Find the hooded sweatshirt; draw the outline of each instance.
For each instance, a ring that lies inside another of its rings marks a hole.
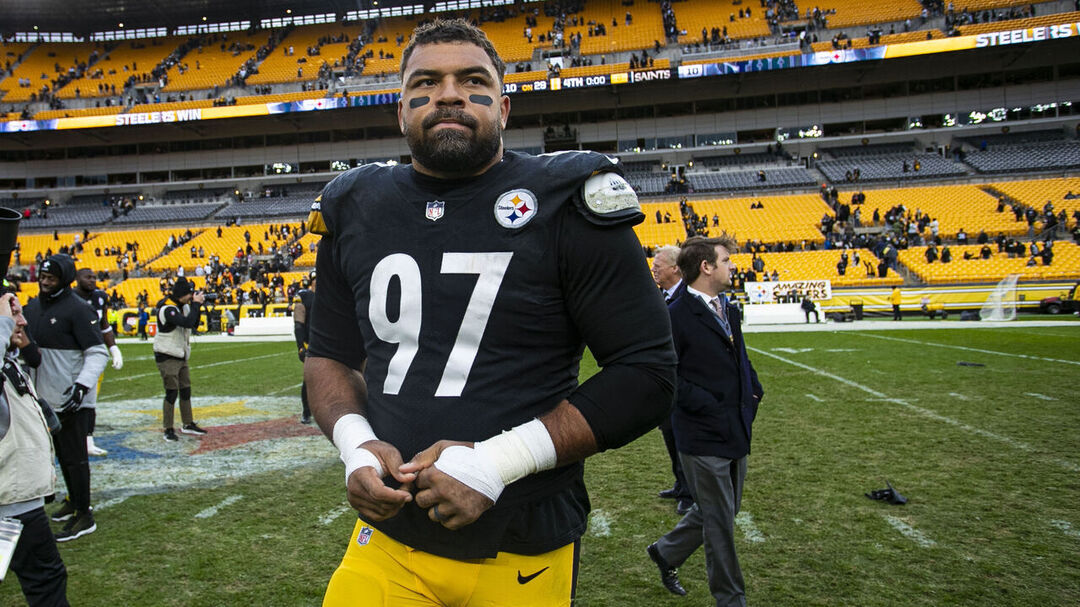
[[[73,293],[70,286],[75,276],[75,263],[68,255],[58,254],[45,259],[39,270],[59,277],[61,287],[53,294],[41,293],[27,304],[24,310],[29,332],[39,347],[42,361],[34,374],[35,383],[39,396],[56,408],[66,401],[72,386],[77,383],[89,388],[93,387],[104,370],[109,358],[108,351],[104,344],[96,313],[88,303]]]

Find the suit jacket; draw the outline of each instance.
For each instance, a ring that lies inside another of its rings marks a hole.
[[[669,305],[678,299],[686,293],[687,286],[685,280],[680,280],[680,282],[672,293],[670,297],[666,297],[665,304]]]
[[[687,293],[669,305],[674,344],[678,360],[676,397],[672,415],[672,423],[678,451],[693,455],[715,456],[737,459],[750,452],[751,429],[763,390],[747,354],[740,326],[741,317],[737,308],[729,303],[727,307],[727,317],[731,326],[732,338],[728,339],[712,310],[697,296]]]

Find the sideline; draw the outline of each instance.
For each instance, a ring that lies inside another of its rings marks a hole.
[[[856,382],[820,369],[788,359],[764,350],[747,346],[747,350],[775,359],[779,361],[811,372],[820,377],[824,377],[862,391],[882,401],[900,405],[928,418],[943,422],[982,437],[1004,443],[1016,449],[1030,453],[1040,454],[1033,446],[1009,437],[978,428],[950,417],[938,413],[932,410],[917,406],[904,399],[890,397],[874,389]],[[1070,461],[1057,458],[1047,457],[1051,461],[1071,472],[1080,472],[1080,465]]]

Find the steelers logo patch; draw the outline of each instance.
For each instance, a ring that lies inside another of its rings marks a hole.
[[[516,229],[523,227],[536,215],[538,207],[537,199],[533,193],[525,189],[515,189],[504,193],[495,201],[494,212],[497,222],[505,228]]]

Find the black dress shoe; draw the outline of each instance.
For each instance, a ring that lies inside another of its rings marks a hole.
[[[687,594],[686,590],[682,587],[677,575],[677,570],[669,565],[660,554],[655,542],[647,547],[647,552],[650,558],[657,566],[660,572],[662,583],[667,590],[672,593],[679,596],[684,596]]]
[[[690,510],[694,503],[694,500],[691,498],[679,498],[676,505],[676,513],[681,516],[686,515]]]
[[[661,491],[658,494],[659,497],[665,499],[674,499],[678,498],[680,492],[674,487]]]

